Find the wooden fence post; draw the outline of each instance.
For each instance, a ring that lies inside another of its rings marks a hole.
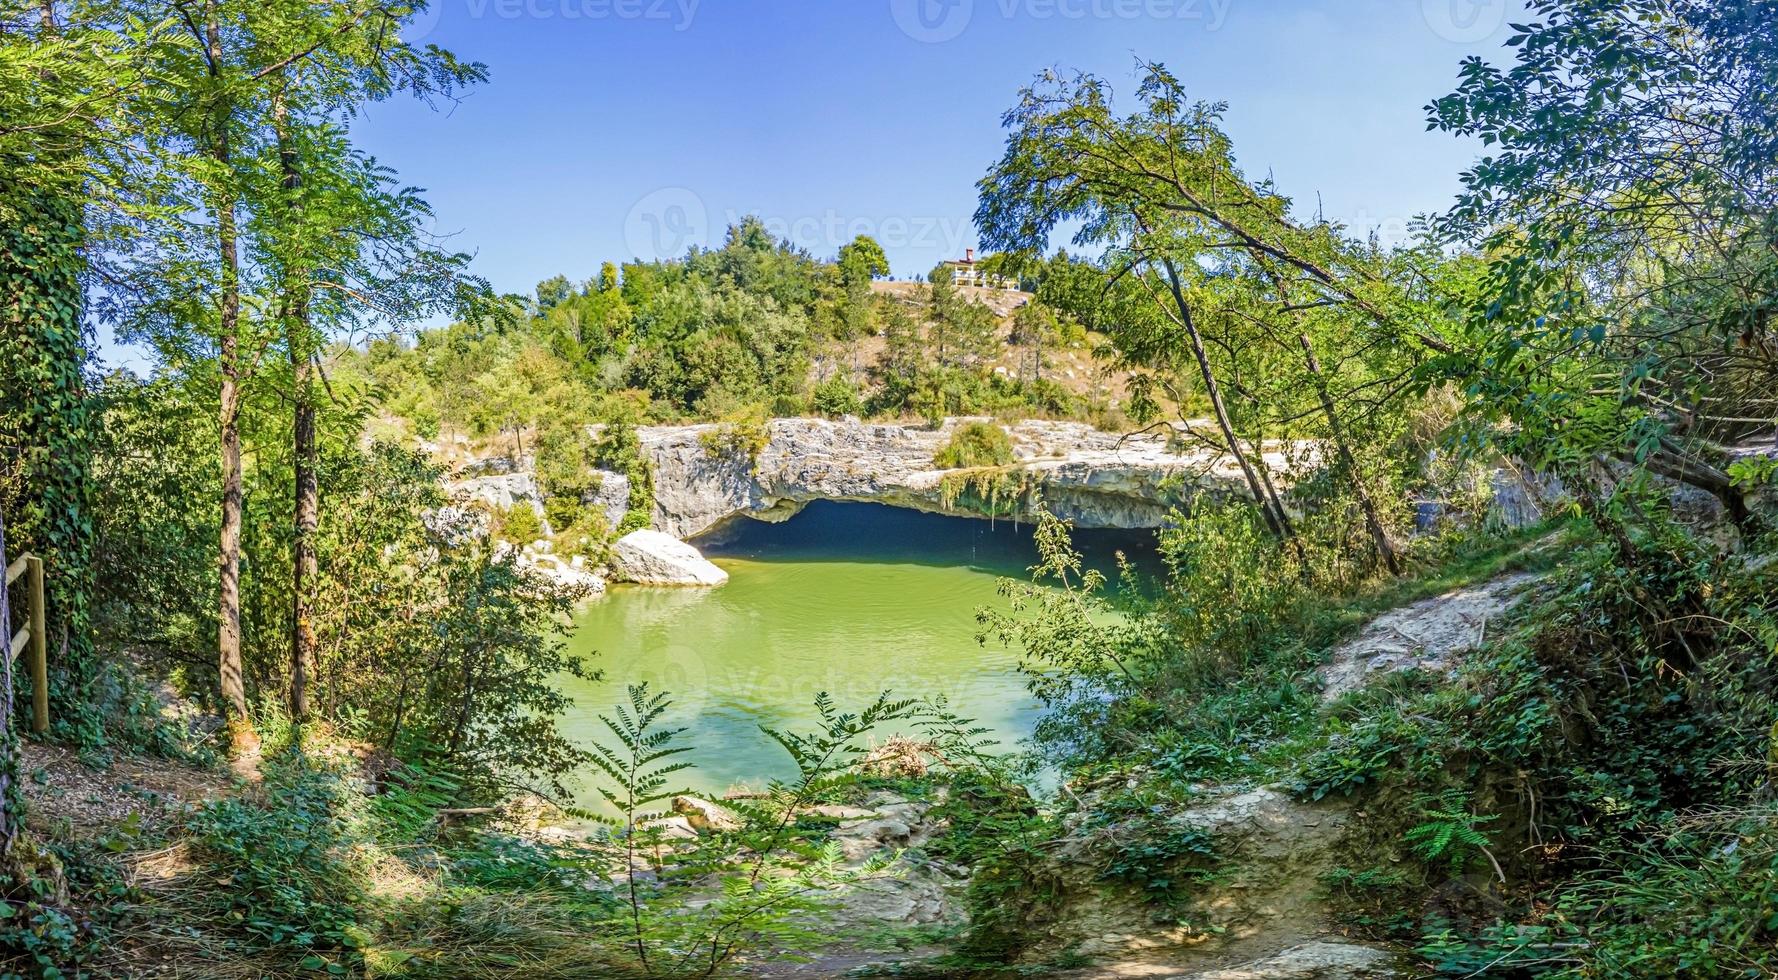
[[[29,665],[33,686],[32,704],[33,708],[32,730],[40,735],[49,728],[47,661],[47,633],[44,565],[41,558],[33,555],[27,558],[27,566],[30,583],[31,611],[31,659]]]

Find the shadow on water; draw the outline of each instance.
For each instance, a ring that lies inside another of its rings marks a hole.
[[[748,559],[753,561],[840,562],[874,562],[952,567],[962,565],[1005,576],[1024,577],[1038,559],[1034,524],[939,515],[874,503],[814,501],[788,521],[774,524],[742,517],[710,535],[693,541],[707,557]],[[1157,563],[1155,534],[1152,530],[1076,529],[1071,534],[1073,545],[1091,566],[1112,575],[1119,551],[1144,571]]]
[[[996,588],[1003,577],[1024,578],[1038,558],[1030,526],[922,514],[879,505],[817,503],[783,524],[740,521],[721,544],[700,542],[710,559],[730,573],[729,583],[714,589],[616,587],[580,610],[569,646],[603,674],[601,680],[563,682],[575,705],[563,716],[564,731],[581,743],[610,737],[598,716],[625,699],[626,685],[646,681],[654,691],[671,691],[676,705],[667,723],[684,728],[698,768],[683,774],[690,789],[710,794],[791,774],[789,763],[759,725],[804,730],[815,720],[811,704],[818,693],[829,693],[843,710],[855,710],[885,690],[901,697],[946,696],[955,710],[989,728],[1005,749],[1031,733],[1040,712],[1017,669],[1017,652],[977,641],[977,610],[1006,607]],[[1152,534],[1081,532],[1075,542],[1094,564],[1109,571],[1120,548],[1139,562],[1153,558]],[[578,797],[589,804],[596,797],[588,786]]]

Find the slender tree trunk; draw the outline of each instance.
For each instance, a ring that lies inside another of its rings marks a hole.
[[[1311,341],[1306,332],[1298,335],[1308,369],[1329,427],[1330,435],[1343,466],[1347,470],[1354,493],[1357,498],[1380,559],[1391,576],[1401,575],[1400,561],[1361,473],[1338,415],[1325,377],[1321,369]]]
[[[0,515],[0,750],[4,755],[0,769],[0,868],[10,875],[15,869],[11,854],[19,832],[22,814],[13,807],[15,788],[11,782],[18,769],[16,735],[13,725],[14,685],[12,652],[10,642],[13,631],[10,610],[10,596],[3,572],[9,561],[6,548],[4,515]]]
[[[1230,452],[1239,465],[1254,501],[1260,508],[1268,527],[1280,541],[1291,537],[1288,525],[1280,521],[1281,515],[1274,512],[1272,501],[1241,444],[1223,400],[1219,384],[1189,306],[1185,299],[1177,269],[1171,259],[1162,258],[1162,264],[1168,276],[1170,289],[1206,386],[1206,393],[1212,404],[1217,422]]]
[[[212,153],[226,186],[217,194],[218,254],[220,265],[219,351],[220,401],[219,415],[222,480],[221,515],[219,541],[219,668],[221,692],[229,717],[233,747],[241,755],[257,749],[258,740],[249,715],[244,683],[241,640],[240,556],[243,519],[243,479],[240,430],[239,269],[236,202],[227,172],[231,165],[230,127],[232,111],[219,83],[223,52],[216,0],[206,2],[206,43],[216,103],[212,110]]]
[[[1307,557],[1303,553],[1293,524],[1290,519],[1281,495],[1277,489],[1271,475],[1271,471],[1264,458],[1264,434],[1262,429],[1259,437],[1253,443],[1258,459],[1257,471],[1267,495],[1267,499],[1280,525],[1284,530],[1286,537],[1298,545],[1298,557]]]
[[[310,301],[307,271],[299,265],[286,271],[284,294],[286,343],[293,375],[294,518],[289,708],[293,719],[300,724],[310,715],[309,690],[317,660],[312,595],[319,574],[315,541],[319,516],[319,494],[317,473],[316,408],[309,317]],[[292,226],[300,225],[302,180],[298,164],[298,154],[291,137],[284,93],[276,94],[273,109],[284,190],[289,197],[287,218]]]

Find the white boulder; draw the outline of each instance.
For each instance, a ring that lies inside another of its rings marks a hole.
[[[739,831],[744,825],[742,819],[732,810],[719,804],[693,796],[680,795],[672,799],[671,805],[674,813],[685,819],[692,828],[700,833],[723,833]]]
[[[615,543],[612,570],[618,581],[654,585],[715,586],[725,584],[728,574],[704,558],[696,548],[660,531],[644,529],[627,534]]]

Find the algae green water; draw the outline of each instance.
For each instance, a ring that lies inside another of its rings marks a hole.
[[[604,674],[601,680],[566,682],[575,704],[562,722],[575,741],[610,740],[598,716],[626,698],[626,685],[643,682],[674,695],[670,724],[683,728],[697,768],[679,775],[679,782],[698,792],[715,793],[794,772],[782,750],[758,729],[762,725],[800,730],[814,721],[813,698],[828,692],[842,709],[861,707],[885,689],[902,698],[944,694],[954,710],[989,728],[1007,749],[1029,734],[1039,715],[1009,650],[976,642],[976,611],[984,605],[1005,606],[995,587],[1002,577],[1024,577],[1037,556],[1029,527],[920,514],[878,505],[817,503],[783,525],[742,521],[722,544],[700,542],[708,557],[730,574],[730,582],[716,589],[617,587],[579,612],[570,646]],[[1097,564],[1109,563],[1115,550],[1140,551],[1152,547],[1152,535],[1094,532],[1077,535],[1077,545]],[[585,803],[594,798],[589,785],[578,794]]]

